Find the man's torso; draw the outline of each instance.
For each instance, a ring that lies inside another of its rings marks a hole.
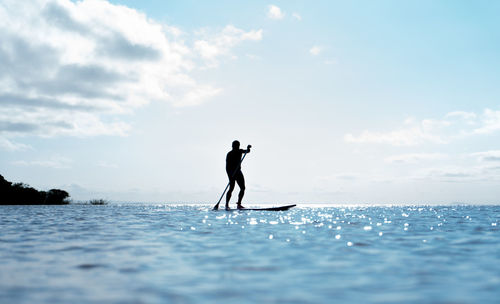
[[[226,160],[226,170],[228,174],[233,174],[236,169],[238,169],[240,165],[242,156],[244,150],[240,149],[236,150],[231,150],[231,151],[227,153]]]

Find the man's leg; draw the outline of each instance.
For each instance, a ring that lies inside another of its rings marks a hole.
[[[228,209],[229,209],[229,204],[232,194],[233,189],[234,191],[235,185],[235,181],[233,180],[231,181],[230,182],[230,186],[226,195],[226,203],[225,208]]]
[[[245,190],[245,182],[243,174],[240,171],[240,174],[238,174],[236,181],[237,182],[240,189],[238,196],[237,208],[244,208],[241,204],[244,196]]]

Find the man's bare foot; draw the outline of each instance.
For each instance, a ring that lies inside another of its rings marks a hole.
[[[240,204],[237,204],[237,209],[245,209],[245,207]]]
[[[226,205],[225,208],[225,210],[230,210],[230,209],[229,205]]]

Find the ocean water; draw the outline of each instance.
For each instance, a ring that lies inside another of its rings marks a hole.
[[[209,205],[127,204],[112,204],[103,206],[81,205],[55,206],[0,206],[0,303],[335,303],[500,303],[500,206],[450,206],[334,207],[302,206],[285,212],[233,211],[211,211]]]

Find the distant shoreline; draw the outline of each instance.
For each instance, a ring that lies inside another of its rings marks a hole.
[[[13,183],[8,181],[0,174],[0,205],[66,205],[70,203],[69,198],[69,193],[63,190],[57,189],[51,189],[48,191],[40,191],[33,188],[28,185],[21,183]]]

